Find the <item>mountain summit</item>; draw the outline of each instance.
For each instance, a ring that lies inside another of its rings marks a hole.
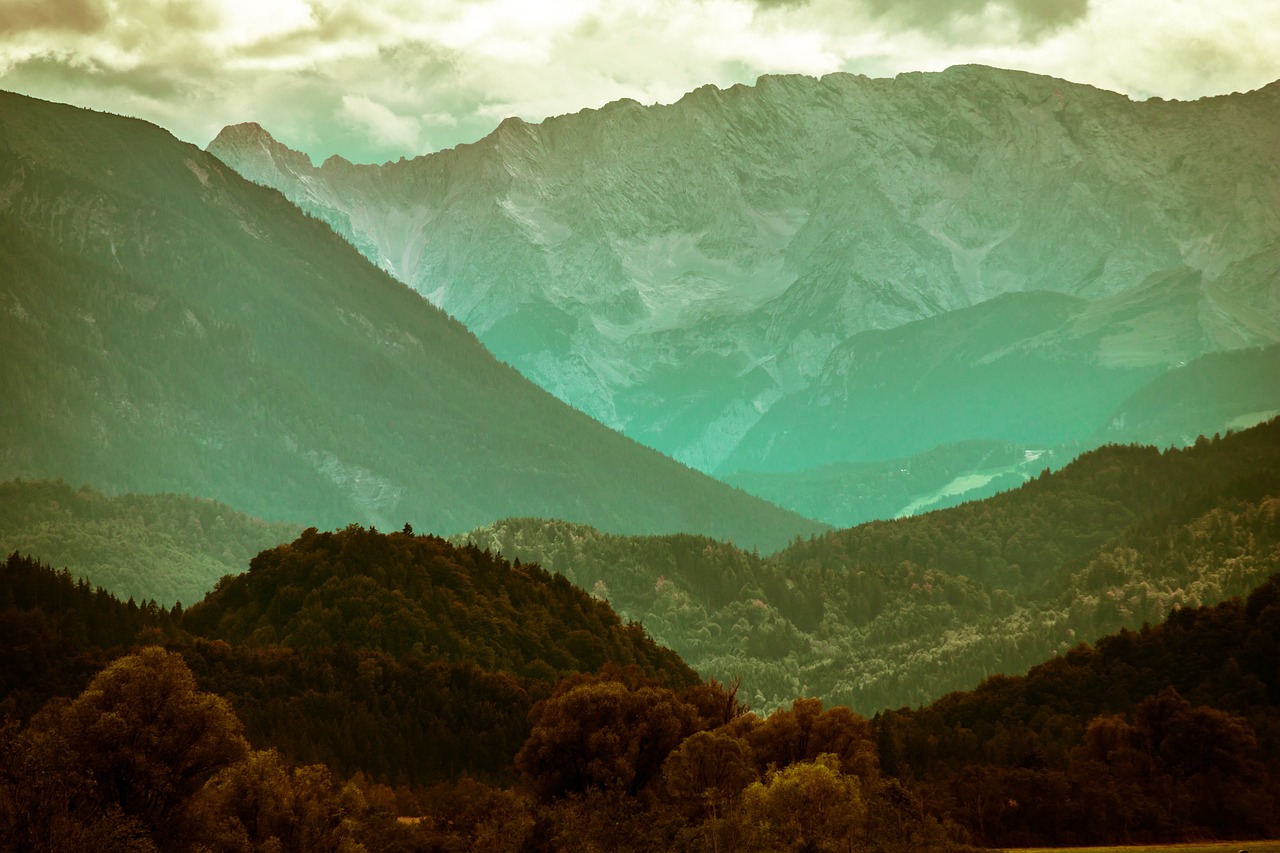
[[[1050,291],[1090,301],[1116,299],[1144,284],[1158,296],[1141,314],[1077,310],[1056,330],[1039,321],[1009,351],[1072,347],[1085,363],[1149,370],[1097,385],[1092,372],[1077,380],[1093,411],[1110,411],[1155,373],[1210,351],[1265,344],[1280,339],[1280,157],[1280,86],[1193,102],[1144,101],[1045,76],[963,65],[938,73],[875,79],[851,75],[762,77],[755,86],[701,87],[671,105],[645,106],[626,100],[533,124],[510,118],[481,141],[402,162],[363,166],[332,159],[318,167],[255,128],[228,127],[207,150],[252,179],[272,186],[343,235],[371,260],[460,319],[495,353],[557,396],[633,437],[704,470],[788,469],[876,455],[856,443],[811,452],[767,414],[828,397],[857,407],[844,392],[847,342],[858,333],[901,326],[1017,292]],[[1162,303],[1162,281],[1190,283],[1193,297]],[[969,435],[955,430],[928,441],[992,438],[1038,442],[1036,435]],[[882,456],[928,448],[884,447]],[[917,409],[910,417],[946,419]]]

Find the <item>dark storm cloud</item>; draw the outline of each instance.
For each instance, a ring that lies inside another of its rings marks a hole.
[[[875,16],[914,29],[941,34],[952,34],[959,22],[976,17],[990,10],[1003,12],[1015,21],[1023,38],[1039,37],[1084,19],[1088,12],[1089,0],[848,0],[848,11],[863,9]],[[753,0],[758,7],[772,9],[812,5],[810,0]]]
[[[1023,36],[1032,38],[1043,35],[1083,19],[1088,11],[1088,0],[862,0],[873,14],[923,30],[944,33],[952,29],[957,22],[966,17],[975,16],[992,9],[1010,14],[1017,23]]]
[[[89,33],[102,29],[108,21],[108,12],[102,0],[3,0],[0,4],[0,36],[35,30],[80,32]]]
[[[142,66],[126,69],[114,69],[94,59],[73,59],[57,53],[45,53],[16,63],[5,75],[5,85],[16,90],[32,89],[38,91],[50,84],[72,85],[97,90],[124,90],[132,94],[156,100],[171,100],[192,95],[190,88],[164,68]]]

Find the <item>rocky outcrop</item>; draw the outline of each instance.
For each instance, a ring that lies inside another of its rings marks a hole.
[[[1099,362],[1161,370],[1209,351],[1274,342],[1280,290],[1274,264],[1280,250],[1280,82],[1253,92],[1188,102],[1132,101],[1121,95],[1043,76],[967,65],[942,72],[873,79],[853,75],[762,77],[755,86],[702,87],[671,105],[646,106],[627,100],[534,124],[510,118],[480,142],[383,166],[357,166],[333,157],[318,167],[253,126],[227,128],[208,149],[246,176],[270,185],[334,227],[372,260],[465,322],[491,350],[556,395],[634,437],[705,471],[747,465],[767,470],[858,458],[858,447],[827,443],[821,454],[774,458],[765,416],[781,401],[836,396],[843,381],[840,352],[854,336],[967,308],[1011,292],[1050,291],[1092,301],[1116,299],[1140,286],[1158,303],[1165,295],[1158,282],[1194,280],[1195,299],[1174,286],[1172,307],[1146,305],[1144,317],[1163,313],[1181,331],[1142,342],[1106,304],[1099,310],[1122,327],[1092,330]],[[1090,403],[1101,411],[1124,396]]]

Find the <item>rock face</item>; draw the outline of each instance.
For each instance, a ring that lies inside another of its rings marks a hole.
[[[1010,350],[1071,338],[1082,359],[1095,365],[1147,371],[1089,405],[1109,411],[1151,374],[1209,351],[1268,343],[1280,339],[1280,83],[1250,93],[1187,102],[1133,102],[1120,95],[1043,76],[967,66],[891,79],[762,77],[754,87],[700,88],[670,106],[645,106],[626,100],[533,125],[511,118],[478,143],[395,163],[360,167],[334,157],[317,167],[252,124],[226,128],[207,149],[247,177],[277,188],[305,210],[329,223],[373,261],[464,322],[492,351],[565,401],[641,441],[705,470],[791,469],[866,456],[856,443],[842,445],[835,430],[814,453],[774,450],[795,442],[767,417],[785,399],[787,411],[818,399],[841,398],[849,374],[874,357],[854,336],[968,308],[1012,292],[1049,291],[1080,300],[1070,320],[1058,308],[1006,333]],[[1137,331],[1113,301],[1145,298]]]

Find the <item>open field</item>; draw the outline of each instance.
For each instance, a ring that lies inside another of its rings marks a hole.
[[[1239,853],[1243,851],[1250,853],[1280,853],[1280,839],[1267,841],[1234,841],[1200,842],[1177,844],[1134,845],[1106,847],[1048,848],[1044,847],[1035,848],[1007,849],[1005,853]]]

